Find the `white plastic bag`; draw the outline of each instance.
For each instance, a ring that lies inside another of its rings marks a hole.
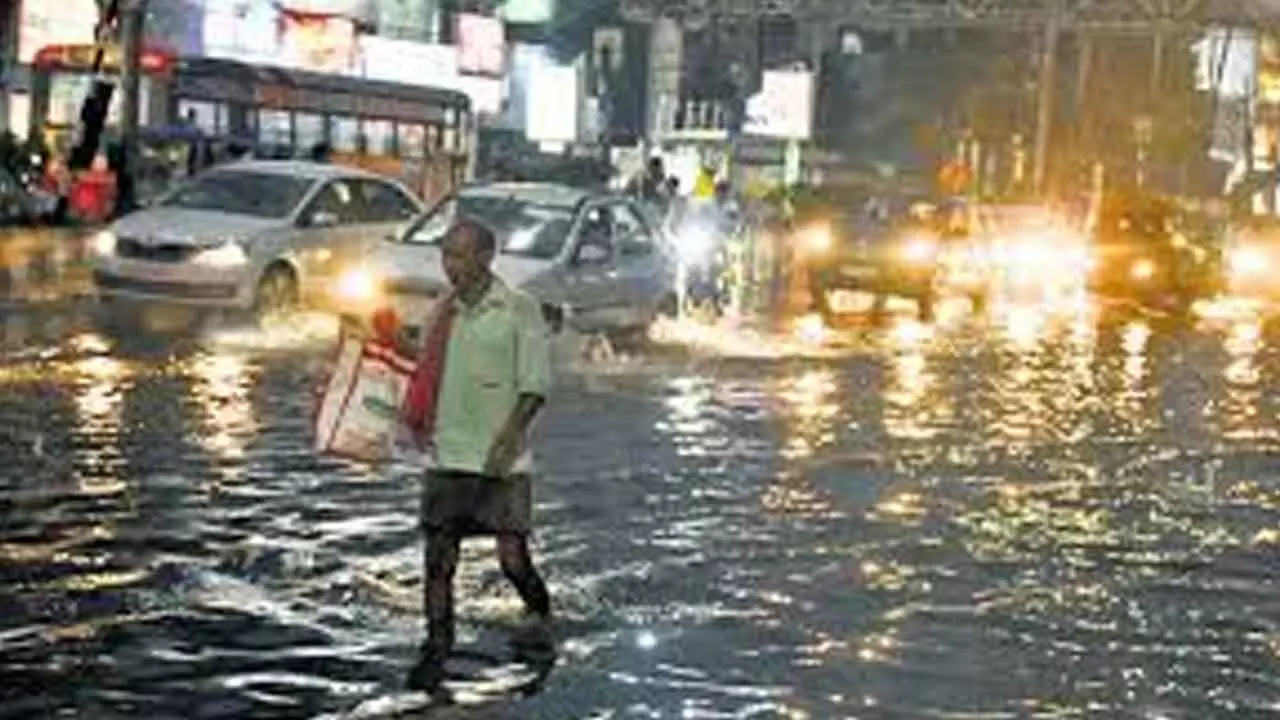
[[[315,449],[322,453],[367,462],[380,462],[390,459],[401,423],[402,406],[414,367],[414,363],[381,344],[364,341],[343,333],[330,374],[317,407],[314,420]]]

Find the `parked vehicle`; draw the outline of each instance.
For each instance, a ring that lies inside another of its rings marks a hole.
[[[675,262],[648,217],[630,198],[549,183],[500,183],[468,186],[452,194],[373,251],[362,265],[349,269],[333,287],[334,301],[344,315],[365,319],[380,308],[391,308],[409,333],[418,332],[431,304],[447,291],[448,284],[441,265],[439,243],[454,219],[462,213],[487,224],[498,234],[499,250],[495,270],[505,281],[531,294],[551,309],[564,313],[565,322],[577,331],[627,336],[644,333],[661,312],[674,307]]]
[[[325,299],[331,280],[390,232],[422,211],[423,205],[404,185],[378,175],[342,166],[292,161],[244,161],[217,167],[181,184],[149,207],[121,218],[91,240],[93,275],[99,296],[106,300],[155,301],[210,308],[251,309],[262,315],[279,314],[303,302]]]

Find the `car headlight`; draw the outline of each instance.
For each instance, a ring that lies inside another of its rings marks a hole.
[[[830,250],[833,244],[833,239],[831,229],[825,226],[815,226],[805,229],[800,238],[804,250],[810,253],[817,254],[822,254]]]
[[[248,256],[242,247],[237,242],[228,242],[220,246],[199,252],[193,259],[194,263],[217,268],[227,268],[243,266],[248,263]]]
[[[1154,262],[1148,259],[1143,259],[1134,263],[1131,269],[1131,276],[1137,280],[1146,280],[1152,278],[1156,272],[1156,266]]]
[[[341,274],[336,281],[334,288],[334,293],[338,299],[347,303],[364,304],[374,301],[380,295],[382,283],[378,275],[366,268],[353,268]]]
[[[109,230],[103,230],[94,235],[89,241],[89,247],[91,252],[95,255],[103,257],[114,255],[117,247],[118,239],[116,234]]]
[[[909,237],[902,247],[902,256],[908,261],[914,263],[924,263],[932,261],[935,257],[938,250],[938,244],[935,239],[925,236]]]
[[[1255,247],[1239,247],[1232,251],[1229,258],[1230,267],[1233,274],[1240,275],[1258,275],[1267,272],[1270,268],[1270,259],[1262,249]]]

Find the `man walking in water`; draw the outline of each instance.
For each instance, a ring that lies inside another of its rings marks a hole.
[[[444,664],[455,640],[453,581],[463,537],[495,536],[500,569],[517,589],[527,612],[527,627],[515,640],[518,649],[550,650],[550,597],[530,555],[532,455],[528,446],[529,428],[543,405],[551,383],[550,331],[538,302],[508,286],[491,271],[498,243],[492,230],[477,221],[462,219],[454,223],[441,242],[443,268],[454,290],[429,329],[423,365],[433,356],[444,361],[426,388],[417,373],[407,406],[406,422],[431,448],[433,461],[422,486],[421,520],[425,538],[424,565],[424,605],[428,638],[408,679],[409,687],[434,693],[444,679]],[[432,398],[422,401],[423,391]]]

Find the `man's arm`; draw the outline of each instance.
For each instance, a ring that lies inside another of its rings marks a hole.
[[[516,374],[515,381],[518,397],[491,449],[486,467],[486,474],[501,477],[508,475],[525,448],[529,430],[544,404],[551,386],[551,333],[538,303],[529,301],[517,312],[519,325],[516,334]]]

